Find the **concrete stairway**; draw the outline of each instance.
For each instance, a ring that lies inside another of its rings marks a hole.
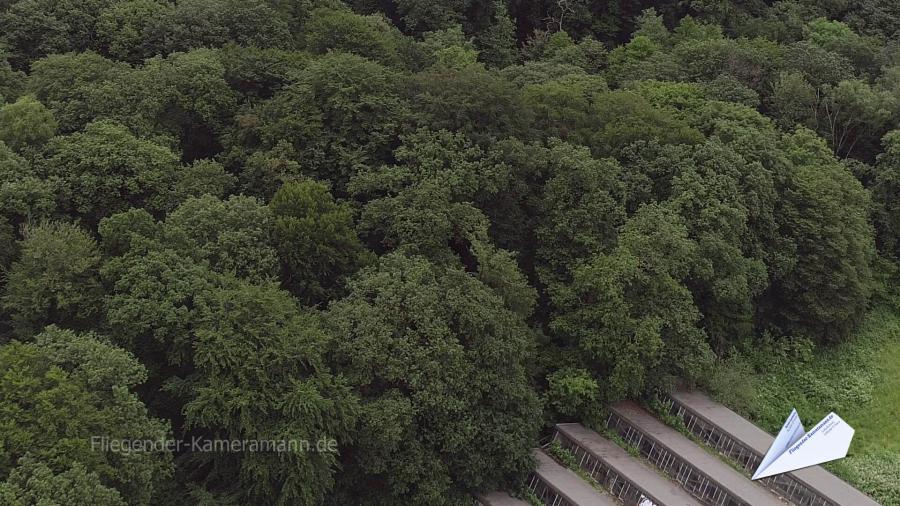
[[[663,422],[639,405],[630,401],[620,402],[610,407],[605,429],[616,436],[617,443],[579,424],[567,423],[557,424],[550,445],[558,445],[573,458],[555,459],[549,448],[534,450],[536,468],[526,484],[533,497],[546,506],[787,506],[879,506],[874,501],[818,466],[757,481],[748,479],[774,438],[739,416],[698,392],[674,392],[669,399],[669,414],[681,420],[694,441]],[[523,506],[531,504],[502,492],[478,495],[475,503],[480,506]],[[579,470],[580,475],[567,468],[562,462]]]

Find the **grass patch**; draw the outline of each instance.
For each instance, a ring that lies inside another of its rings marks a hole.
[[[856,452],[868,453],[882,449],[900,452],[900,340],[896,340],[880,347],[876,359],[879,374],[869,402],[865,404],[863,409],[846,412],[845,418],[857,431],[854,443]]]

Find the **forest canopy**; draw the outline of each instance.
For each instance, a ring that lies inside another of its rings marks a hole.
[[[516,487],[532,468],[529,452],[549,423],[594,420],[610,402],[660,393],[677,384],[705,385],[736,348],[775,343],[827,347],[847,340],[871,306],[896,300],[900,238],[900,5],[892,0],[673,1],[331,0],[8,0],[0,5],[0,503],[14,505],[411,505],[465,505],[476,491]],[[91,450],[91,435],[137,439],[334,440],[338,452],[202,453],[186,448],[125,456]]]

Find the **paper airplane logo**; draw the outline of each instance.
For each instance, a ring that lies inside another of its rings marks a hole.
[[[788,417],[752,478],[755,480],[846,457],[855,430],[832,411],[809,431],[805,432],[795,408]]]

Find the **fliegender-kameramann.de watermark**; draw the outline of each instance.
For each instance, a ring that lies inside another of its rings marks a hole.
[[[91,447],[93,451],[129,454],[133,453],[186,452],[217,453],[336,453],[338,449],[337,440],[326,437],[313,441],[306,439],[212,439],[200,437],[195,437],[188,439],[172,439],[168,438],[152,439],[136,439],[114,438],[103,436],[91,436]]]

